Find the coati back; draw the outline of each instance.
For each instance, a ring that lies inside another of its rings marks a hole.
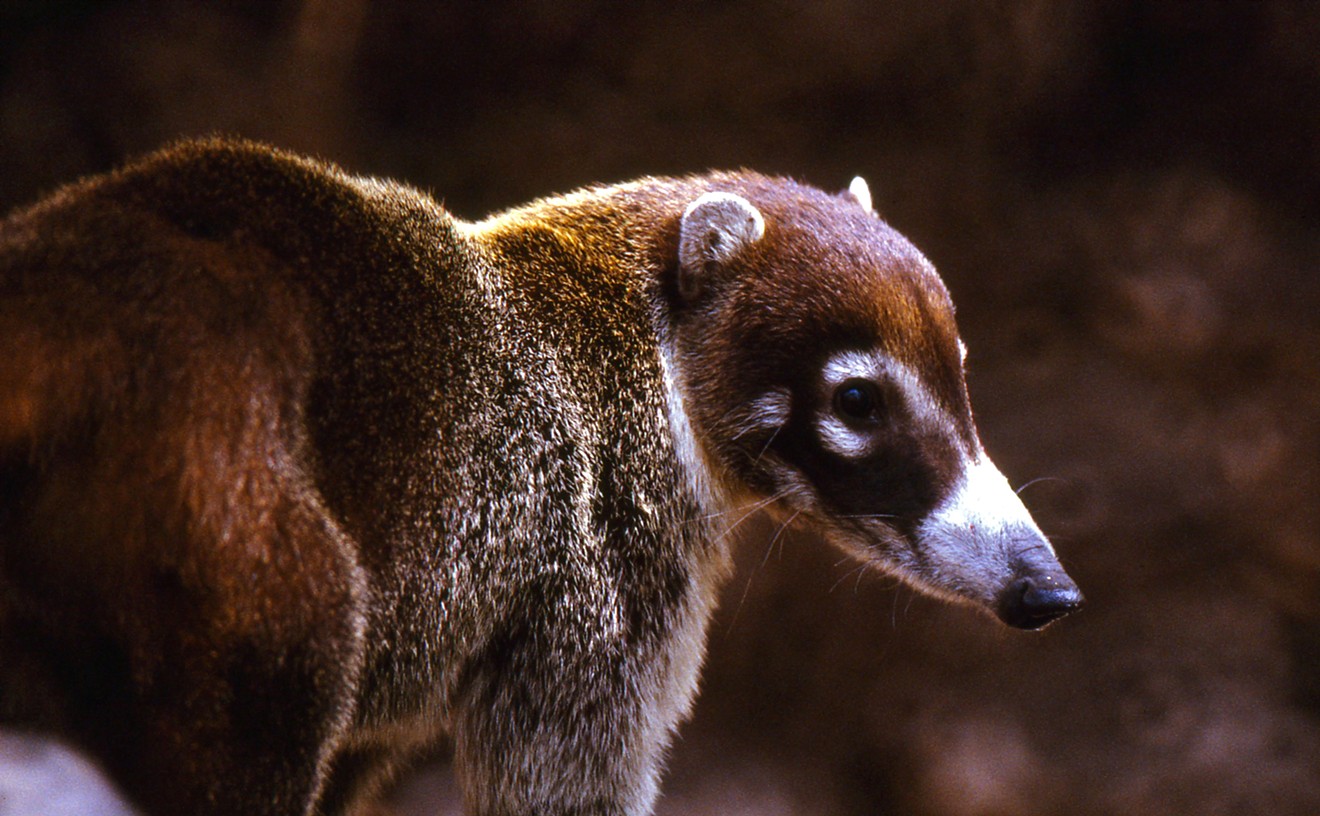
[[[728,563],[728,526],[754,504],[801,525],[926,591],[986,608],[1014,627],[1036,628],[1079,606],[1082,598],[1012,490],[984,454],[971,419],[951,301],[930,263],[872,212],[864,183],[839,196],[751,173],[721,173],[586,189],[469,224],[454,219],[425,194],[254,144],[213,140],[180,144],[116,173],[70,186],[0,224],[0,722],[60,735],[94,754],[146,813],[343,814],[367,801],[394,766],[447,733],[472,814],[644,814],[652,809],[661,754],[694,695],[707,622]]]

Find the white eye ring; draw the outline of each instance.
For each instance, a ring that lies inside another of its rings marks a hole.
[[[837,353],[827,360],[821,371],[822,395],[829,394],[830,404],[822,409],[820,424],[821,432],[829,447],[841,453],[846,449],[851,456],[874,443],[873,434],[861,433],[867,429],[838,408],[835,398],[839,388],[856,380],[868,382],[880,388],[882,411],[902,412],[903,422],[909,422],[922,433],[943,434],[957,425],[954,420],[933,395],[917,371],[880,350],[864,351],[849,349]],[[858,438],[852,440],[844,440],[844,431]]]

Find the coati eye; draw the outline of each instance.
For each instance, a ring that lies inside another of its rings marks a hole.
[[[841,384],[835,391],[833,400],[836,413],[845,418],[857,422],[875,420],[883,407],[881,396],[875,384],[869,380],[857,379],[850,379]]]

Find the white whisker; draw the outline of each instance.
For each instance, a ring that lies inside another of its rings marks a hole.
[[[790,495],[792,491],[782,491],[755,503],[740,517],[711,540],[713,544],[721,542],[734,532],[742,523],[762,509]]]
[[[780,525],[768,545],[760,566],[763,567],[768,562],[770,555],[774,548],[775,543],[779,541],[783,533],[800,514],[802,510],[797,510],[785,521]]]
[[[838,587],[851,578],[856,576],[860,582],[861,575],[867,570],[869,564],[865,562],[860,562],[856,567],[844,573],[829,589],[827,593],[831,594],[838,589]]]
[[[1064,481],[1062,478],[1056,477],[1043,476],[1028,481],[1014,490],[1015,494],[1019,495],[1028,488],[1041,482]]]
[[[742,594],[731,618],[728,629],[731,631],[737,620],[748,596],[755,576],[767,563],[776,543],[783,533],[802,511],[798,510],[784,522],[780,524],[776,532],[769,542],[767,546],[765,555],[758,566],[749,575]]]
[[[780,426],[775,428],[760,451],[754,459],[752,464],[754,465],[760,462],[761,459],[766,453],[777,437],[783,426]]]

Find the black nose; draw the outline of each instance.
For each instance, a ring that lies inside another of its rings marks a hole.
[[[1000,598],[998,613],[1003,622],[1016,628],[1032,630],[1039,629],[1055,620],[1081,608],[1084,602],[1083,596],[1075,584],[1066,576],[1045,574],[1027,576],[1016,579],[1005,589]]]

